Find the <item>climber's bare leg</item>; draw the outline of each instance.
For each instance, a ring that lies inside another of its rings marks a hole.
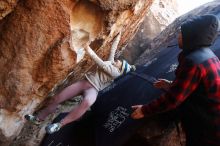
[[[72,109],[68,115],[62,120],[61,121],[61,125],[63,126],[80,118],[93,104],[96,100],[98,93],[98,91],[93,87],[91,88],[90,88],[84,91],[83,95],[84,95],[83,101],[78,105],[77,104],[76,108]]]
[[[84,91],[90,88],[94,88],[93,87],[87,80],[83,80],[72,84],[64,89],[58,94],[54,96],[49,99],[48,105],[39,111],[36,116],[39,120],[43,120],[50,114],[54,112],[59,104],[75,96],[82,94],[83,92]]]

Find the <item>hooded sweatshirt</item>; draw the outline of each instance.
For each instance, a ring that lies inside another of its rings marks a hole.
[[[185,22],[181,25],[181,29],[183,41],[183,50],[188,50],[192,51],[201,48],[211,46],[215,39],[218,33],[217,31],[218,29],[218,20],[216,16],[212,15],[205,15],[201,16],[195,16],[193,17],[189,20]]]
[[[182,119],[183,123],[186,133],[186,146],[220,146],[220,62],[213,52],[208,48],[214,41],[217,35],[218,25],[218,19],[213,15],[205,15],[203,16],[198,16],[194,17],[181,25],[181,29],[183,42],[183,50],[179,56],[179,64],[177,69],[175,73],[176,77],[168,91],[159,98],[153,101],[149,104],[142,107],[142,112],[147,116],[158,113],[170,110],[175,109],[179,107],[183,110],[182,115]]]

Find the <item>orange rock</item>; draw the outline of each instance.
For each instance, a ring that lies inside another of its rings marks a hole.
[[[124,0],[116,0],[112,1],[106,0],[99,1],[93,0],[64,0],[60,1],[54,0],[20,0],[14,8],[3,12],[1,15],[11,12],[7,17],[0,17],[0,47],[1,45],[0,54],[0,108],[0,121],[6,121],[11,124],[5,124],[1,122],[0,127],[1,142],[9,142],[17,136],[24,124],[23,115],[31,113],[50,95],[55,94],[58,88],[62,88],[70,82],[80,79],[94,64],[88,56],[83,56],[83,49],[78,48],[73,44],[81,42],[72,42],[72,31],[82,29],[89,33],[93,41],[91,45],[99,56],[104,59],[108,55],[112,40],[119,31],[122,31],[122,39],[120,43],[120,47],[128,42],[134,35],[137,30],[139,25],[152,2],[151,0],[139,0],[136,7],[136,1]],[[6,9],[7,5],[1,6]],[[3,0],[5,2],[10,0]]]

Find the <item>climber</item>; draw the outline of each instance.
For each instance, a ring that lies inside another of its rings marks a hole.
[[[127,61],[123,60],[122,61],[118,60],[114,61],[114,55],[116,51],[119,41],[120,41],[121,33],[118,33],[113,42],[111,49],[110,55],[108,61],[104,61],[96,55],[96,54],[89,46],[90,42],[89,33],[82,30],[80,32],[85,34],[82,39],[85,43],[82,45],[90,57],[94,60],[97,65],[96,71],[85,74],[85,79],[74,83],[63,90],[58,94],[54,96],[49,100],[49,104],[34,115],[29,114],[25,115],[25,119],[35,124],[39,124],[50,114],[54,112],[59,104],[75,96],[82,94],[84,98],[80,104],[76,106],[73,110],[69,112],[69,114],[58,123],[48,124],[45,129],[48,134],[51,134],[57,131],[62,127],[69,123],[74,121],[80,118],[90,107],[95,101],[97,97],[99,91],[110,85],[113,80],[119,76],[126,73],[135,68],[135,67],[128,64]]]
[[[144,117],[148,117],[152,115],[170,110],[178,109],[177,112],[181,119],[183,128],[186,134],[186,146],[220,146],[220,62],[218,58],[209,47],[214,41],[218,33],[218,28],[219,26],[217,17],[213,15],[204,15],[202,16],[195,16],[182,24],[181,26],[181,30],[178,37],[178,42],[179,46],[182,50],[178,58],[179,64],[175,74],[176,76],[173,82],[164,79],[160,79],[154,83],[154,87],[165,89],[167,92],[162,95],[157,99],[146,105],[139,105],[131,106],[134,110],[131,116],[134,119],[139,119]]]

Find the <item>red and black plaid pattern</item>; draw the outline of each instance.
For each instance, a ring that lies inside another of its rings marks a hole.
[[[206,135],[209,135],[200,141],[212,145],[220,146],[220,62],[217,57],[208,59],[200,64],[194,64],[191,61],[187,60],[180,56],[179,62],[180,63],[176,71],[176,77],[172,84],[172,85],[168,92],[167,92],[160,97],[149,104],[142,107],[142,110],[145,115],[148,116],[170,110],[174,109],[180,105],[189,97],[196,92],[200,92],[200,90],[197,90],[199,86],[204,88],[202,92],[204,98],[198,98],[198,106],[202,106],[200,107],[206,111],[203,112],[207,113],[208,117],[206,117],[206,126],[208,130],[207,131]]]

